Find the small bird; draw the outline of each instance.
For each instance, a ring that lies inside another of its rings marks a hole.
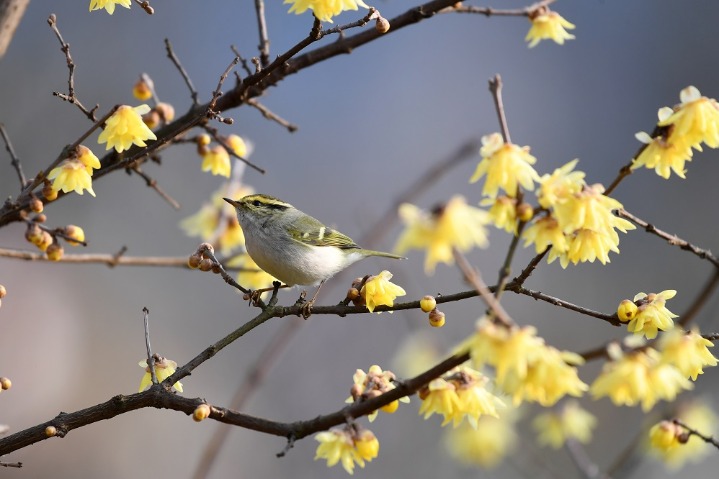
[[[223,199],[236,208],[238,219],[244,233],[247,252],[259,267],[288,286],[301,285],[321,286],[326,280],[361,259],[371,256],[404,259],[400,256],[383,252],[363,249],[347,236],[326,226],[316,219],[306,214],[284,201],[264,194],[252,194],[244,197],[236,201],[228,198]],[[316,292],[310,303],[318,296]]]

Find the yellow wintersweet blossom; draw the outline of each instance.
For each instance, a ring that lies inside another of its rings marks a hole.
[[[467,366],[460,366],[449,372],[449,376],[444,376],[456,386],[456,392],[459,402],[459,409],[452,419],[454,427],[457,427],[465,417],[473,428],[477,427],[479,419],[486,415],[495,417],[499,417],[498,410],[505,408],[504,402],[497,396],[487,389],[489,378],[479,372]]]
[[[476,333],[463,345],[468,349],[475,367],[479,369],[486,364],[493,366],[496,371],[496,382],[499,388],[512,396],[514,405],[519,405],[523,400],[534,401],[546,406],[552,405],[567,394],[576,397],[581,396],[589,387],[579,379],[576,366],[583,363],[582,358],[574,353],[559,350],[545,344],[543,339],[536,336],[536,329],[530,326],[509,328],[492,322],[485,317],[478,320]]]
[[[677,425],[670,423],[675,429],[666,424],[662,426],[656,425],[650,429],[648,449],[651,454],[660,459],[668,468],[675,470],[681,467],[687,462],[698,462],[714,449],[712,445],[708,444],[698,437],[687,434],[685,429]],[[680,405],[675,417],[688,426],[708,436],[716,437],[717,432],[717,417],[710,407],[704,402],[700,400],[695,400]]]
[[[350,403],[373,398],[397,388],[393,381],[397,378],[391,370],[383,371],[379,365],[372,365],[366,374],[362,369],[357,369],[353,377],[353,385],[351,389],[351,395],[346,399],[345,403]],[[400,402],[409,403],[410,401],[409,397],[405,396],[382,407],[382,411],[390,414],[395,412]],[[373,422],[376,418],[378,414],[378,409],[368,415],[369,422]]]
[[[468,205],[462,196],[454,196],[447,204],[429,213],[424,212],[415,206],[407,203],[401,205],[399,209],[399,216],[407,226],[398,239],[394,249],[398,254],[402,254],[410,249],[426,249],[425,270],[428,274],[433,273],[437,262],[450,264],[454,262],[452,248],[455,247],[462,252],[468,251],[474,247],[486,247],[488,243],[486,225],[491,221],[489,215],[486,211]]]
[[[689,332],[685,332],[679,328],[674,328],[661,336],[658,343],[658,349],[660,352],[662,361],[673,365],[686,377],[690,377],[695,382],[699,374],[703,374],[703,367],[708,366],[712,367],[717,365],[719,360],[707,349],[714,346],[711,341],[702,337],[696,328]]]
[[[692,389],[693,385],[675,366],[660,361],[661,357],[657,351],[651,348],[640,349],[623,355],[615,343],[615,348],[609,353],[614,359],[605,363],[601,373],[590,387],[590,391],[594,398],[607,396],[617,405],[633,406],[640,403],[644,411],[650,410],[656,402],[663,399],[670,401],[674,400],[681,391]]]
[[[454,458],[469,466],[478,466],[488,468],[495,467],[509,454],[515,449],[518,439],[514,424],[518,417],[516,413],[503,413],[501,418],[490,416],[483,416],[479,418],[476,429],[468,424],[463,424],[456,428],[449,428],[445,434],[444,441],[447,452]]]
[[[227,262],[227,267],[237,267],[242,269],[238,274],[237,279],[238,283],[249,289],[255,290],[259,289],[272,287],[274,281],[278,281],[274,277],[264,271],[260,268],[256,264],[248,254],[243,253],[235,256]]]
[[[534,48],[541,40],[550,39],[558,44],[563,45],[564,41],[575,39],[575,36],[567,32],[567,29],[574,29],[575,25],[569,22],[556,12],[545,8],[539,10],[538,14],[530,15],[531,27],[524,40],[529,42],[528,48]]]
[[[566,253],[569,249],[569,243],[567,238],[562,231],[556,219],[550,216],[546,216],[529,225],[523,232],[522,236],[525,242],[524,247],[534,243],[536,253],[541,253],[551,247],[548,259],[549,264],[557,258]]]
[[[631,222],[612,214],[612,210],[620,209],[624,206],[618,201],[603,194],[605,189],[600,183],[589,186],[585,186],[581,191],[566,197],[564,201],[557,202],[554,206],[554,216],[558,221],[560,226],[565,233],[569,234],[582,229],[586,229],[605,234],[611,234],[615,228],[623,232],[636,228]]]
[[[504,230],[509,233],[516,234],[518,225],[517,216],[517,199],[506,196],[500,195],[494,199],[488,198],[481,201],[479,205],[483,206],[492,205],[489,210],[489,214],[493,224],[498,228]]]
[[[129,9],[131,5],[131,0],[91,0],[90,2],[89,11],[97,10],[104,8],[111,15],[113,14],[115,9],[115,5],[119,5]]]
[[[561,448],[568,439],[575,440],[581,443],[586,444],[591,441],[592,431],[596,425],[597,421],[593,415],[581,407],[577,401],[569,401],[557,411],[549,411],[541,414],[535,418],[532,424],[538,435],[538,442],[543,445],[547,445],[555,449]]]
[[[685,141],[674,133],[667,135],[661,135],[653,138],[645,132],[639,132],[635,134],[636,139],[647,145],[633,161],[631,165],[632,170],[637,169],[643,166],[650,169],[654,169],[657,174],[665,179],[669,179],[672,170],[680,178],[685,179],[685,163],[691,161],[693,153],[690,143]],[[667,117],[671,115],[671,109],[667,108],[659,109],[660,122],[663,116]]]
[[[426,386],[419,391],[419,396],[422,401],[419,411],[419,415],[424,415],[424,419],[427,419],[434,414],[441,414],[444,418],[442,425],[443,426],[454,420],[456,416],[461,415],[461,404],[454,384],[442,378],[435,378]]]
[[[399,296],[406,295],[405,289],[389,281],[393,275],[388,270],[383,271],[367,280],[363,286],[360,292],[365,301],[367,309],[372,313],[377,306],[385,305],[391,307],[394,305],[394,299]]]
[[[326,458],[328,467],[332,467],[341,461],[343,467],[347,473],[353,474],[355,463],[364,469],[365,461],[370,462],[378,455],[379,447],[379,442],[371,431],[364,429],[359,430],[355,427],[347,426],[343,428],[336,428],[319,433],[314,437],[319,443],[314,460]]]
[[[358,10],[358,7],[369,8],[362,0],[285,0],[283,4],[293,4],[288,13],[303,14],[308,8],[312,10],[315,17],[321,21],[332,23],[332,17],[337,15],[343,11],[353,10],[354,11]]]
[[[106,150],[113,148],[119,153],[129,149],[134,144],[141,147],[146,147],[145,140],[157,140],[155,135],[142,120],[142,115],[148,113],[150,109],[149,105],[144,104],[133,108],[127,105],[122,105],[109,117],[105,123],[105,127],[98,139],[98,144],[107,143]]]
[[[158,382],[161,383],[175,372],[177,368],[177,364],[175,361],[162,357],[155,357],[154,367]],[[141,367],[145,368],[145,373],[140,383],[139,392],[141,392],[152,384],[151,372],[146,360],[143,360],[138,363]],[[179,392],[183,392],[183,388],[182,383],[178,381],[172,387]]]
[[[676,138],[696,149],[701,151],[701,141],[711,148],[719,148],[719,105],[716,100],[702,96],[699,90],[692,85],[681,90],[680,95],[681,104],[675,110],[673,114],[664,119],[659,121],[658,126],[673,126],[671,137]]]
[[[231,166],[230,157],[226,149],[220,145],[215,145],[202,154],[203,161],[202,164],[202,171],[209,171],[214,175],[218,175],[230,178]]]
[[[659,293],[652,293],[648,295],[644,293],[638,293],[633,300],[637,306],[637,310],[629,322],[628,327],[628,331],[638,334],[643,334],[649,339],[654,339],[657,335],[659,330],[665,331],[671,329],[674,325],[673,318],[678,317],[665,307],[666,300],[672,298],[677,294],[676,290],[666,290]],[[621,318],[620,318],[621,321],[627,321]]]
[[[48,175],[48,179],[53,180],[52,187],[54,191],[62,191],[66,193],[73,191],[82,196],[86,189],[92,196],[96,196],[92,186],[91,172],[88,172],[88,168],[77,158],[70,158],[63,161],[55,168],[50,171]]]
[[[505,143],[502,137],[498,132],[482,137],[482,146],[479,152],[483,158],[478,165],[473,175],[470,179],[470,183],[474,183],[486,175],[486,179],[482,191],[483,196],[496,197],[500,188],[504,190],[508,196],[516,197],[519,185],[527,191],[533,191],[535,182],[539,181],[539,176],[532,166],[536,162],[536,158],[529,154],[529,146],[520,147],[510,143]]]
[[[551,175],[545,174],[540,178],[537,193],[538,200],[541,206],[546,209],[550,209],[557,204],[580,192],[586,184],[584,180],[586,174],[581,171],[574,171],[574,168],[577,164],[579,160],[575,159],[556,169]]]

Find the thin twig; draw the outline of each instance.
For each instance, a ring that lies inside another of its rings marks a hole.
[[[719,449],[719,441],[712,436],[703,434],[687,425],[679,419],[673,419],[673,423],[681,427],[686,430],[689,434],[695,436],[699,438],[708,444],[713,445],[714,447]]]
[[[715,269],[712,275],[702,289],[691,303],[688,309],[682,314],[677,322],[677,324],[683,327],[687,326],[691,322],[692,322],[697,315],[705,305],[719,284],[719,269]]]
[[[168,203],[176,210],[180,210],[180,204],[173,198],[168,194],[158,185],[156,180],[152,178],[141,170],[139,166],[136,165],[127,171],[131,171],[135,173],[145,180],[147,186],[153,189]]]
[[[284,119],[273,112],[269,108],[262,104],[258,101],[254,99],[248,99],[246,103],[260,111],[265,118],[276,122],[285,128],[291,133],[297,131],[298,126]]]
[[[191,97],[194,105],[199,105],[199,97],[198,93],[191,80],[188,73],[180,62],[174,51],[173,47],[168,38],[165,38],[164,41],[167,55],[178,70],[185,83],[190,91]]]
[[[198,248],[197,253],[210,259],[217,268],[219,268],[219,273],[225,282],[239,290],[245,294],[251,294],[252,291],[241,286],[228,274],[220,261],[215,257],[214,253],[209,244],[204,243]],[[259,305],[262,307],[261,301],[258,301]]]
[[[623,324],[619,320],[616,314],[610,315],[591,310],[591,309],[575,305],[569,302],[538,291],[529,290],[511,282],[507,284],[506,290],[531,297],[535,299],[544,301],[554,305],[605,321],[615,326],[620,326]]]
[[[260,52],[260,61],[263,68],[269,64],[270,46],[265,15],[264,0],[255,0],[255,8],[258,25],[258,33],[260,42],[258,48]]]
[[[527,7],[520,9],[496,9],[489,7],[466,6],[460,3],[458,5],[449,7],[439,13],[455,13],[478,14],[488,17],[493,16],[524,16],[528,17],[539,8],[543,8],[550,4],[555,2],[557,0],[543,0]]]
[[[23,467],[23,463],[22,462],[10,463],[0,462],[0,466],[2,467],[9,468],[21,468]]]
[[[583,446],[577,441],[573,439],[569,439],[565,442],[565,446],[573,462],[582,475],[588,479],[611,479],[611,476],[601,472],[600,467],[591,460]]]
[[[147,14],[151,15],[154,14],[154,8],[150,6],[150,5],[149,1],[145,0],[134,0],[137,5],[144,10]]]
[[[68,93],[67,95],[57,92],[53,92],[53,95],[58,97],[68,102],[77,106],[91,121],[96,122],[95,112],[100,107],[97,104],[93,109],[89,110],[85,107],[75,95],[74,78],[75,67],[70,51],[70,45],[64,41],[57,25],[57,18],[55,14],[51,14],[48,19],[48,23],[55,34],[61,46],[61,51],[65,54],[67,66],[69,71],[68,84]]]
[[[27,181],[23,171],[22,166],[18,157],[15,152],[4,125],[3,123],[0,123],[0,133],[5,143],[6,148],[11,158],[11,163],[17,173],[20,184],[21,190],[26,186]]]
[[[242,68],[246,73],[249,76],[253,74],[253,71],[250,69],[248,61],[243,56],[236,47],[235,45],[231,45],[230,47],[232,52],[236,55],[234,56],[239,57]]]
[[[496,74],[493,78],[489,80],[489,89],[492,94],[497,115],[500,123],[501,133],[505,143],[511,143],[511,138],[509,132],[502,99],[502,89],[503,85],[500,74]]]
[[[239,62],[240,58],[236,56],[231,62],[220,77],[216,88],[213,92],[212,99],[208,107],[208,115],[216,115],[219,119],[219,112],[216,112],[215,109],[218,99],[223,95],[221,90],[224,83],[226,79],[229,74]],[[225,122],[225,119],[219,120]]]
[[[250,167],[262,174],[266,174],[266,170],[262,168],[243,157],[238,155],[231,146],[227,143],[225,139],[219,135],[218,130],[208,125],[205,125],[204,128],[216,142],[224,146],[228,153],[233,157],[241,161]]]
[[[472,268],[462,253],[453,247],[453,255],[466,280],[474,287],[493,314],[495,318],[499,320],[505,327],[511,327],[514,322],[497,299],[492,293],[492,291],[483,281],[480,274],[476,269]]]
[[[677,246],[682,250],[689,251],[702,259],[709,260],[715,267],[719,268],[719,259],[714,256],[710,251],[698,247],[676,236],[663,231],[657,228],[653,225],[635,216],[623,209],[619,209],[616,213],[619,217],[625,218],[643,229],[649,233],[653,234],[667,241],[670,245]]]
[[[510,282],[518,286],[522,286],[524,283],[534,271],[549,250],[549,247],[542,252],[536,255],[527,265],[518,276]]]
[[[127,256],[115,254],[64,254],[59,262],[53,263],[91,264],[105,264],[111,267],[118,266],[138,266],[171,267],[190,268],[187,264],[188,256],[174,257],[143,257]],[[0,248],[0,257],[32,261],[49,261],[44,253]],[[253,269],[234,267],[227,267],[226,270],[235,272],[239,271],[256,272],[257,270]],[[226,261],[222,259],[219,261]]]
[[[143,307],[143,318],[144,326],[145,342],[147,354],[147,366],[150,370],[152,384],[158,384],[158,379],[156,374],[155,365],[155,357],[153,356],[150,342],[149,325],[149,310],[147,307]]]

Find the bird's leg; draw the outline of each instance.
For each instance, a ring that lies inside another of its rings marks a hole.
[[[323,284],[324,284],[324,280],[322,280],[310,301],[303,304],[302,309],[302,317],[306,320],[311,314],[311,310],[314,303]]]

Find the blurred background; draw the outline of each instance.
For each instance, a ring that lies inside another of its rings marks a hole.
[[[716,56],[719,2],[648,0],[626,1],[557,2],[552,7],[577,26],[576,39],[560,46],[547,41],[530,50],[523,41],[529,27],[527,18],[447,14],[389,34],[380,40],[290,76],[260,100],[300,129],[292,134],[248,107],[223,113],[236,121],[221,132],[239,134],[255,145],[251,160],[268,171],[264,176],[248,169],[243,180],[260,192],[278,196],[358,240],[414,180],[462,146],[499,129],[486,81],[498,72],[505,82],[504,101],[513,142],[531,146],[541,175],[577,157],[589,183],[609,183],[639,148],[634,133],[652,130],[658,108],[678,103],[680,89],[693,84],[706,96],[719,98],[719,67]],[[16,432],[68,412],[136,391],[143,373],[136,363],[145,357],[141,308],[149,308],[153,349],[183,364],[257,313],[217,276],[183,269],[32,263],[0,257],[0,281],[9,291],[0,308],[0,373],[13,379],[13,389],[0,395],[0,421]],[[67,92],[66,61],[46,20],[54,12],[77,67],[74,87],[85,106],[100,104],[100,113],[119,103],[137,104],[130,90],[142,71],[153,77],[159,98],[183,114],[191,103],[187,88],[165,53],[163,39],[167,36],[205,102],[232,58],[231,44],[248,58],[258,53],[253,2],[174,2],[155,0],[153,17],[138,8],[88,12],[88,2],[31,2],[0,68],[0,116],[29,177],[44,168],[91,124],[76,108],[52,96],[53,91]],[[484,305],[475,299],[444,305],[448,324],[435,331],[420,310],[378,315],[274,319],[227,348],[184,380],[185,395],[225,406],[268,341],[286,322],[301,321],[297,333],[242,412],[281,421],[305,420],[343,407],[355,369],[377,364],[389,368],[403,340],[420,330],[443,352],[471,333]],[[149,164],[143,169],[183,206],[175,211],[139,178],[117,172],[94,182],[96,197],[71,195],[46,208],[50,226],[77,224],[85,229],[89,245],[83,252],[113,253],[126,246],[128,255],[182,256],[192,254],[200,241],[182,234],[178,222],[198,210],[224,180],[200,171],[201,160],[191,144],[164,150],[161,165]],[[72,431],[65,439],[45,441],[2,458],[25,463],[23,469],[3,471],[8,476],[106,477],[191,477],[216,422],[195,423],[180,413],[146,409]],[[563,269],[542,263],[526,286],[611,314],[621,300],[642,291],[679,290],[668,306],[676,314],[686,309],[711,273],[711,265],[638,230],[621,236],[621,256],[611,254],[611,265],[584,264]],[[566,452],[539,449],[527,424],[539,409],[525,407],[518,450],[491,472],[464,466],[445,453],[439,419],[420,420],[415,400],[371,425],[381,444],[380,456],[358,474],[368,477],[579,477]],[[620,185],[614,195],[629,211],[706,249],[717,249],[718,153],[709,149],[695,155],[685,180],[666,181],[648,170],[639,170]],[[345,477],[345,471],[312,460],[317,442],[302,440],[282,459],[274,456],[286,446],[283,439],[233,427],[209,477]],[[549,344],[579,352],[625,334],[623,329],[508,293],[503,304],[519,324],[534,324]],[[468,289],[456,268],[440,264],[431,278],[423,273],[424,253],[415,251],[401,264],[372,259],[354,265],[343,279],[326,284],[320,304],[334,304],[341,300],[352,278],[390,268],[411,299]],[[601,419],[589,454],[605,470],[630,445],[646,418],[639,408],[616,408],[607,400],[584,400],[582,404]],[[312,15],[287,14],[289,6],[270,0],[265,4],[273,58],[308,34]],[[421,193],[416,203],[426,209],[459,193],[476,205],[482,186],[467,183],[480,157],[476,154]],[[509,242],[506,233],[492,229],[490,249],[471,252],[469,259],[493,283]],[[640,460],[617,477],[656,478],[670,474],[657,462]],[[32,250],[19,223],[0,229],[0,247]],[[0,191],[5,198],[18,194],[17,178],[4,151],[0,156]],[[703,396],[717,409],[717,371],[709,369],[689,395]],[[719,466],[719,451],[713,451],[704,462],[683,468],[684,477],[704,477]],[[717,331],[717,302],[713,296],[698,318],[702,331]],[[374,4],[388,20],[412,6],[414,2],[390,0]],[[400,231],[399,219],[376,248],[390,251]],[[601,364],[590,364],[579,371],[585,383],[594,379]],[[523,249],[513,263],[516,274],[534,254]],[[363,12],[349,12],[335,19],[341,24],[359,19]],[[492,2],[497,9],[527,6],[520,1]],[[299,291],[282,292],[280,302],[293,304]],[[95,134],[87,143],[101,157]]]

